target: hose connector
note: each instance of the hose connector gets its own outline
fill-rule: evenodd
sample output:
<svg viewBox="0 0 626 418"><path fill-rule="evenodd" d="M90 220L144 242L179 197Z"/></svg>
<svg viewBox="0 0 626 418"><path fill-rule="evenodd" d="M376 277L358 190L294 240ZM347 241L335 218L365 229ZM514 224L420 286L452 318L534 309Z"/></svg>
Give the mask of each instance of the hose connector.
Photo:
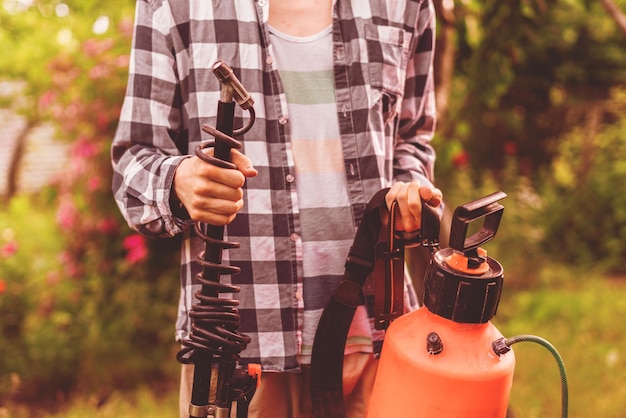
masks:
<svg viewBox="0 0 626 418"><path fill-rule="evenodd" d="M510 346L508 345L505 338L503 337L502 337L492 342L492 348L495 353L499 356L500 356L507 353L511 350Z"/></svg>

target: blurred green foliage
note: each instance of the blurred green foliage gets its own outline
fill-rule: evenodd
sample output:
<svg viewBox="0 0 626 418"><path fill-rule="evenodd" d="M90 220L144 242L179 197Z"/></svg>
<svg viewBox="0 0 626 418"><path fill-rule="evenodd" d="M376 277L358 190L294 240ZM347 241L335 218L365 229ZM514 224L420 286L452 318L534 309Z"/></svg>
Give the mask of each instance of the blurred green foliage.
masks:
<svg viewBox="0 0 626 418"><path fill-rule="evenodd" d="M62 176L37 196L14 196L0 212L0 310L2 321L0 341L0 400L44 401L62 398L77 388L103 397L110 391L169 376L177 369L175 359L174 324L179 291L178 264L179 239L147 241L127 227L112 199L110 188L112 173L109 152L126 87L132 27L133 4L119 1L103 4L88 2L46 2L6 1L0 12L0 41L7 45L0 69L3 78L27 81L26 97L16 97L12 107L23 112L33 124L47 119L56 123L59 138L70 143L70 159Z"/></svg>
<svg viewBox="0 0 626 418"><path fill-rule="evenodd" d="M177 368L174 356L177 347L173 339L178 293L177 240L162 242L142 242L147 246L144 258L134 260L115 235L109 237L109 247L94 248L81 255L82 261L74 260L68 242L78 237L67 236L57 223L54 203L48 199L22 196L13 198L0 217L0 338L0 402L10 400L35 400L34 405L41 405L78 388L102 397L114 389L128 388L152 379L159 380L174 373Z"/></svg>
<svg viewBox="0 0 626 418"><path fill-rule="evenodd" d="M603 116L613 118L615 122L604 127L598 134L591 138L583 126L574 128L560 140L551 168L542 185L545 208L540 219L546 238L543 243L545 250L557 260L575 265L600 268L610 272L626 273L626 245L626 196L623 192L626 178L626 89L620 88L613 91L610 104L604 109Z"/></svg>
<svg viewBox="0 0 626 418"><path fill-rule="evenodd" d="M37 97L50 87L51 80L56 74L47 70L48 62L61 53L74 54L78 53L82 43L89 39L114 39L127 54L129 45L127 31L132 28L132 21L134 13L134 2L122 0L113 0L105 3L77 0L64 2L41 0L5 0L0 8L0 41L3 46L3 55L4 59L0 60L0 75L4 78L12 78L28 81L29 92Z"/></svg>
<svg viewBox="0 0 626 418"><path fill-rule="evenodd" d="M486 169L497 170L503 168L508 156L514 156L518 162L520 173L532 178L553 159L556 144L575 126L585 123L586 109L589 101L609 101L612 86L626 84L626 53L624 36L599 2L579 0L515 1L482 0L455 2L458 50L450 116L442 129L442 136L462 143L478 173ZM619 0L615 2L626 11L626 1Z"/></svg>

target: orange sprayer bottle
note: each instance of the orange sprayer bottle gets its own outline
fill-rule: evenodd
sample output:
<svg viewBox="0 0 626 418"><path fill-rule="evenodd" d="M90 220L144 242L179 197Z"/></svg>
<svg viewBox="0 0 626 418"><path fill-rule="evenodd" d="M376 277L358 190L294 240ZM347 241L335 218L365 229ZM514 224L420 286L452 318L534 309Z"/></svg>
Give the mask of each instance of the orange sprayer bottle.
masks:
<svg viewBox="0 0 626 418"><path fill-rule="evenodd" d="M436 251L427 270L424 287L424 306L393 321L387 330L373 393L369 403L368 418L414 417L419 418L505 418L514 373L515 359L513 350L499 357L492 348L492 343L503 336L490 321L496 313L502 288L503 267L480 247L495 236L504 208L497 202L506 196L501 191L457 208L454 213L450 236L450 248ZM478 220L484 221L478 231L467 238L468 224Z"/></svg>

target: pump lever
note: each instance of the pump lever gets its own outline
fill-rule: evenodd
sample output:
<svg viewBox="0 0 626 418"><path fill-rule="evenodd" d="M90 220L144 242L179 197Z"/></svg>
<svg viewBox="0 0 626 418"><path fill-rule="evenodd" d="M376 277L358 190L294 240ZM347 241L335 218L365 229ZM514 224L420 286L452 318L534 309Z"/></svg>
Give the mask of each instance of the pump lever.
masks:
<svg viewBox="0 0 626 418"><path fill-rule="evenodd" d="M497 232L504 208L504 207L497 202L507 196L503 191L498 191L487 196L465 204L456 208L453 217L451 226L449 246L454 249L464 253L471 254L476 252L478 247L494 238ZM467 237L467 233L469 224L483 218L483 223L481 227L478 231Z"/></svg>

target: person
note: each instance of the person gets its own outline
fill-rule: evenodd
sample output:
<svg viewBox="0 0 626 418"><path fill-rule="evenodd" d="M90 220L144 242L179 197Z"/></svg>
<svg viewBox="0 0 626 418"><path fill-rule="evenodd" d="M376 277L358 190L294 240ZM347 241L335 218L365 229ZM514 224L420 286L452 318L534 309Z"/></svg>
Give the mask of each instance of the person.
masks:
<svg viewBox="0 0 626 418"><path fill-rule="evenodd" d="M221 280L239 286L240 332L251 337L251 342L241 354L241 364L262 363L262 383L251 401L249 417L310 417L307 379L313 339L320 314L343 273L345 259L367 202L380 189L390 187L386 204L397 200L400 214L397 229L413 231L420 228L421 198L436 206L442 202L442 192L433 185L434 150L430 144L435 127L433 66L435 18L432 0L273 0L197 1L139 0L137 6L128 87L112 149L114 199L131 228L150 238L184 235L181 252L181 292L175 338L181 342L190 336L190 311L198 285L194 276L200 269L194 260L203 247L191 226L193 220L224 227L226 240L240 242L240 248L224 251L223 262L242 268L239 274L221 276ZM203 124L215 125L220 86L210 67L219 60L229 64L254 100L256 119L251 129L239 138L243 147L230 153L237 170L209 165L194 155L195 146L210 138L201 128ZM380 350L380 331L374 332L366 304L358 307L347 342L344 369L344 392L350 416L364 416L376 369L375 353ZM193 366L183 365L181 376L181 417L188 416ZM410 279L405 284L408 310L418 307ZM235 120L239 127L246 123L247 112L237 108Z"/></svg>

